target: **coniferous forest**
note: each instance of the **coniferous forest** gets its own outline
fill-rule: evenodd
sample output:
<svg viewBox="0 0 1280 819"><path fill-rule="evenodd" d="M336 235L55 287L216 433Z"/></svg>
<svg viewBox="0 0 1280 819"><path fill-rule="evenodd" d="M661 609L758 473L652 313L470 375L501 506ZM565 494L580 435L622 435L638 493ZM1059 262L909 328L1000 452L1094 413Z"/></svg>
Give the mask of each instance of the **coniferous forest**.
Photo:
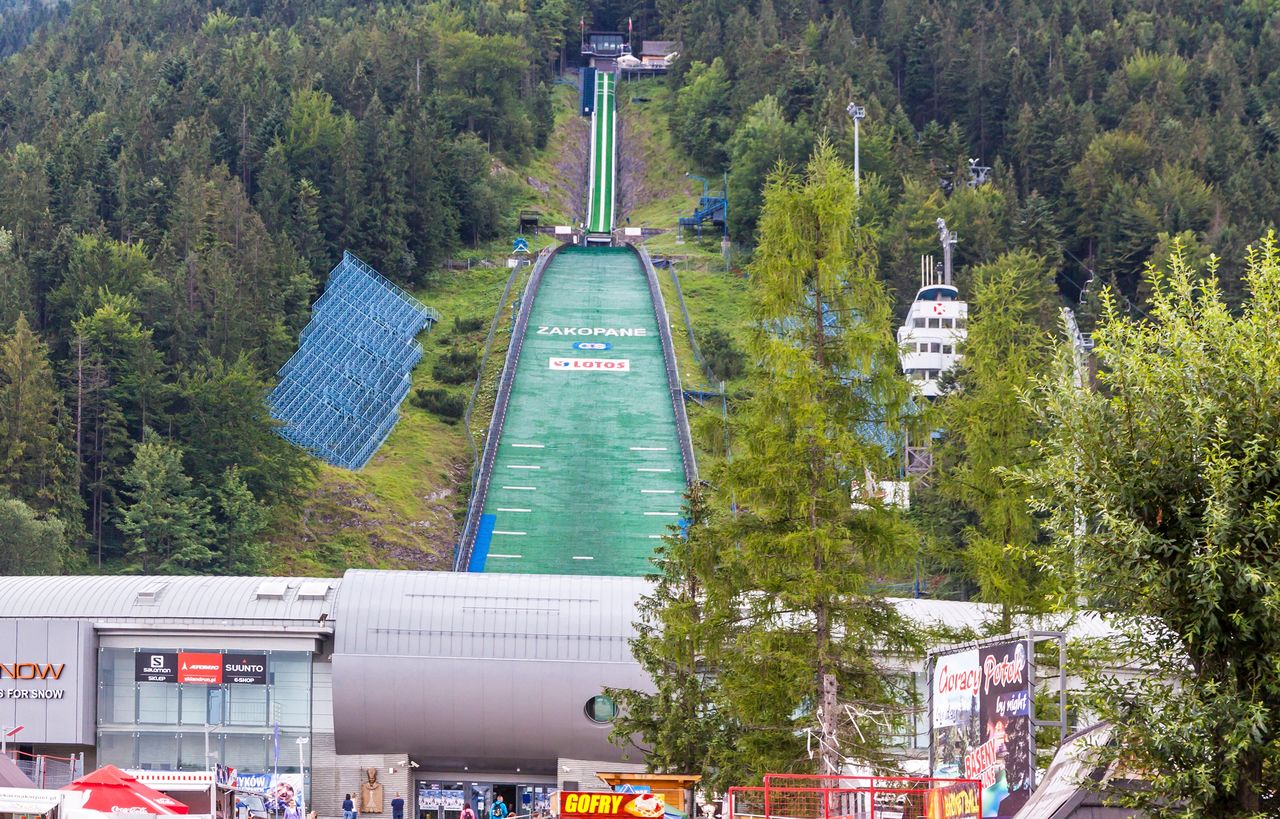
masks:
<svg viewBox="0 0 1280 819"><path fill-rule="evenodd" d="M1166 260L1178 244L1192 261L1217 253L1227 302L1241 298L1245 251L1280 215L1280 11L1262 0L1235 3L1042 0L989 4L968 0L809 2L494 0L415 2L130 0L47 3L2 0L0 15L0 571L45 572L86 570L252 572L266 559L270 512L291 502L316 467L274 434L261 397L290 351L329 269L348 248L397 282L421 290L450 252L512 232L510 180L493 169L519 166L547 142L553 124L552 87L561 69L574 64L579 26L626 31L679 43L681 56L668 78L670 140L696 172L728 175L731 238L748 254L757 241L764 182L779 161L801 166L824 134L843 160L853 159L851 100L865 106L860 153L866 223L899 314L917 287L918 256L936 249L935 220L941 216L962 235L956 258L963 288L1014 279L1025 285L1028 321L1052 330L1058 299L1077 305L1087 327L1106 283L1135 311L1147 302L1143 265ZM990 169L986 184L970 186L969 158Z"/></svg>

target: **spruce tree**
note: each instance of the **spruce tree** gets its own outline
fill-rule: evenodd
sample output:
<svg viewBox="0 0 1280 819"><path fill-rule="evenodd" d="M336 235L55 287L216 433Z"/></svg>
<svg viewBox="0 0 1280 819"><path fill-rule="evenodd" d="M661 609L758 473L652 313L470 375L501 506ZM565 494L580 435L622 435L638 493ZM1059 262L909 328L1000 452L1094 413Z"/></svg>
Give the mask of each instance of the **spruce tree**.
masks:
<svg viewBox="0 0 1280 819"><path fill-rule="evenodd" d="M126 565L131 572L150 574L182 574L209 569L213 556L207 544L211 533L208 502L193 490L191 480L183 470L181 449L156 440L137 445L134 460L124 475L126 505L123 509L118 526L126 540Z"/></svg>
<svg viewBox="0 0 1280 819"><path fill-rule="evenodd" d="M716 528L721 566L706 580L709 603L738 622L717 652L723 661L716 706L748 727L731 747L720 747L718 765L756 773L806 767L806 734L811 736L819 772L838 772L847 758L876 761L884 738L868 722L857 732L839 732L847 704L866 713L891 708L892 696L872 656L910 643L911 631L875 585L908 560L915 544L898 511L862 490L869 478L896 478L895 452L909 402L909 386L900 376L888 297L876 274L875 237L860 222L852 172L825 141L815 151L802 176L779 169L768 183L759 228L761 239L751 265L754 329L749 350L757 366L750 378L751 395L734 419L735 457L713 476L725 500L732 498L737 513Z"/></svg>

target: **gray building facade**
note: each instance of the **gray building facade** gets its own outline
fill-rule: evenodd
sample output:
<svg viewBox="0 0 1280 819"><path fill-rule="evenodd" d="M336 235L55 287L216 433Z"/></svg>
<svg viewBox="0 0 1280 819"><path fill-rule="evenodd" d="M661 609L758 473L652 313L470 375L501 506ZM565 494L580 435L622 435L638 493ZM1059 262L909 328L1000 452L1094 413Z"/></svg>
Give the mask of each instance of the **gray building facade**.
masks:
<svg viewBox="0 0 1280 819"><path fill-rule="evenodd" d="M392 798L401 794L413 819L455 819L462 800L480 808L499 793L522 813L540 806L556 785L561 758L595 760L616 767L623 753L607 741L612 707L601 695L606 686L646 687L648 683L629 651L636 602L647 586L642 579L409 572L349 571L342 579L235 577L0 577L0 726L24 726L10 741L26 752L84 756L89 769L102 764L159 771L199 771L220 763L262 783L295 777L311 810L338 817L344 794L356 794L372 774L379 781L387 816Z"/></svg>

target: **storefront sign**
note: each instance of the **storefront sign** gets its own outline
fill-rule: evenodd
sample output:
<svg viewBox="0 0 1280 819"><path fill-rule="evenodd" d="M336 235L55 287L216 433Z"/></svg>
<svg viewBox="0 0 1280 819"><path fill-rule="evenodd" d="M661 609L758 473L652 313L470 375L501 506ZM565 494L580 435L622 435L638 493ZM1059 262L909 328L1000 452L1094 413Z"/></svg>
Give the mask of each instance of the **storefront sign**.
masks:
<svg viewBox="0 0 1280 819"><path fill-rule="evenodd" d="M197 653L181 652L178 656L178 674L177 681L181 683L206 684L221 684L223 667L222 655L215 653Z"/></svg>
<svg viewBox="0 0 1280 819"><path fill-rule="evenodd" d="M982 787L982 817L1013 817L1028 799L1033 785L1030 714L1032 691L1027 641L1020 640L938 656L934 661L932 679L930 747L933 777L980 779Z"/></svg>
<svg viewBox="0 0 1280 819"><path fill-rule="evenodd" d="M238 684L267 685L267 656L263 654L233 654L160 651L142 650L135 655L135 682L151 682L205 684Z"/></svg>
<svg viewBox="0 0 1280 819"><path fill-rule="evenodd" d="M223 654L222 681L226 683L265 685L267 681L267 658L265 654Z"/></svg>
<svg viewBox="0 0 1280 819"><path fill-rule="evenodd" d="M625 372L630 371L630 359L592 359L551 357L549 361L549 368L554 370L597 371Z"/></svg>
<svg viewBox="0 0 1280 819"><path fill-rule="evenodd" d="M33 680L59 679L66 664L19 662L6 663L0 663L0 679Z"/></svg>
<svg viewBox="0 0 1280 819"><path fill-rule="evenodd" d="M661 794L630 794L599 792L560 792L560 817L630 817L634 819L658 819L664 815L664 800Z"/></svg>
<svg viewBox="0 0 1280 819"><path fill-rule="evenodd" d="M151 651L143 651L135 654L135 682L177 682L178 652Z"/></svg>

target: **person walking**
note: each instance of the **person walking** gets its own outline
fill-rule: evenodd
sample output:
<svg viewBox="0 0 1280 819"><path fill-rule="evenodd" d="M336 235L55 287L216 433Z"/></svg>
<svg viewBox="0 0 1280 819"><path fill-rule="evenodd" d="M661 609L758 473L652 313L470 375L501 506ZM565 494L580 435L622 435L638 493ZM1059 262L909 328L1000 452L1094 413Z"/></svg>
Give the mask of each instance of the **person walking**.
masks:
<svg viewBox="0 0 1280 819"><path fill-rule="evenodd" d="M495 798L490 811L490 815L491 819L506 819L509 813L509 809L505 803L503 796L499 794Z"/></svg>
<svg viewBox="0 0 1280 819"><path fill-rule="evenodd" d="M353 799L351 794L347 793L342 804L343 815L343 819L355 819L356 815Z"/></svg>
<svg viewBox="0 0 1280 819"><path fill-rule="evenodd" d="M392 814L392 819L404 819L404 811L405 803L402 795L398 792L396 792L391 802Z"/></svg>
<svg viewBox="0 0 1280 819"><path fill-rule="evenodd" d="M470 804L465 804L461 813L458 819L476 819L476 814Z"/></svg>

